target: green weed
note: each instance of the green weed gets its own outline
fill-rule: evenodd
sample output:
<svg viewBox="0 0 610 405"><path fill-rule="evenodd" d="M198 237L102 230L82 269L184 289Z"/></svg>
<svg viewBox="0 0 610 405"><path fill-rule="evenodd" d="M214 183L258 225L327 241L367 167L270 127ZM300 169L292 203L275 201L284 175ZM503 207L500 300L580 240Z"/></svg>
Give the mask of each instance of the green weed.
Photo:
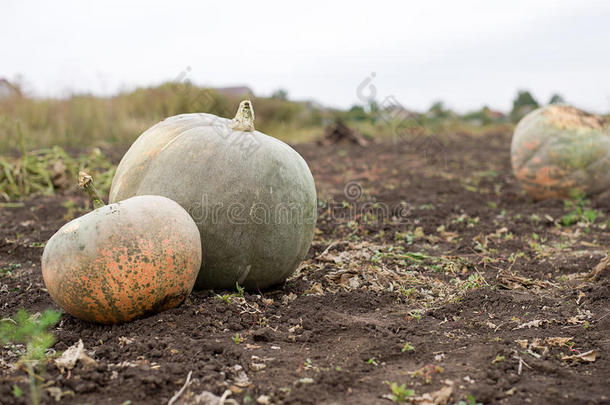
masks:
<svg viewBox="0 0 610 405"><path fill-rule="evenodd" d="M388 384L390 388L391 392L391 398L393 402L400 403L404 403L408 401L410 397L415 396L415 391L411 389L407 389L405 384L399 385L395 382L393 382Z"/></svg>
<svg viewBox="0 0 610 405"><path fill-rule="evenodd" d="M413 347L409 342L405 342L405 343L402 349L401 348L401 352L414 351L415 351L414 345Z"/></svg>
<svg viewBox="0 0 610 405"><path fill-rule="evenodd" d="M216 298L223 300L225 303L230 304L233 298L244 298L244 294L245 292L244 288L240 286L238 282L236 282L236 288L237 292L220 295L218 294L217 293Z"/></svg>
<svg viewBox="0 0 610 405"><path fill-rule="evenodd" d="M564 200L564 208L569 211L561 217L560 221L561 225L568 227L578 223L583 223L587 226L593 224L598 217L604 216L601 213L588 207L590 201L586 199L584 195L576 193L571 200Z"/></svg>
<svg viewBox="0 0 610 405"><path fill-rule="evenodd" d="M412 310L407 314L407 318L410 319L414 319L419 323L421 319L422 315L420 310Z"/></svg>
<svg viewBox="0 0 610 405"><path fill-rule="evenodd" d="M476 401L476 399L471 395L469 395L466 400L467 401L461 400L461 401L456 404L458 405L484 405L481 403Z"/></svg>
<svg viewBox="0 0 610 405"><path fill-rule="evenodd" d="M51 333L47 332L48 328L54 325L59 321L61 315L58 311L47 310L41 314L31 315L24 310L20 310L13 318L0 321L0 343L12 345L20 343L25 344L26 348L26 353L20 357L20 364L24 366L28 374L31 400L32 404L36 405L40 404L40 400L43 380L40 375L47 360L47 350L52 347L55 342L55 338ZM23 393L19 387L15 385L13 388L13 393L16 397L20 397Z"/></svg>
<svg viewBox="0 0 610 405"><path fill-rule="evenodd" d="M1 267L0 268L0 275L6 274L7 275L12 275L12 272L15 270L20 268L22 264L18 263L12 263Z"/></svg>

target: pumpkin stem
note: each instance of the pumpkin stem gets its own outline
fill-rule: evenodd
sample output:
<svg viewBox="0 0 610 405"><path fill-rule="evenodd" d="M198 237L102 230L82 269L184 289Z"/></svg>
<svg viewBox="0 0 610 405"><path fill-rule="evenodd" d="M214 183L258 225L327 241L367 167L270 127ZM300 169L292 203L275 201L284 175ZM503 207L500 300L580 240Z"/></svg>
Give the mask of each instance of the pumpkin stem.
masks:
<svg viewBox="0 0 610 405"><path fill-rule="evenodd" d="M78 184L79 188L83 189L88 194L91 201L95 209L100 208L105 206L105 205L96 190L93 184L93 180L91 176L83 171L79 172Z"/></svg>
<svg viewBox="0 0 610 405"><path fill-rule="evenodd" d="M252 104L250 100L243 100L240 104L237 112L235 118L231 122L230 127L235 130L239 131L243 131L250 132L255 130L254 125L254 121L255 117L253 108Z"/></svg>

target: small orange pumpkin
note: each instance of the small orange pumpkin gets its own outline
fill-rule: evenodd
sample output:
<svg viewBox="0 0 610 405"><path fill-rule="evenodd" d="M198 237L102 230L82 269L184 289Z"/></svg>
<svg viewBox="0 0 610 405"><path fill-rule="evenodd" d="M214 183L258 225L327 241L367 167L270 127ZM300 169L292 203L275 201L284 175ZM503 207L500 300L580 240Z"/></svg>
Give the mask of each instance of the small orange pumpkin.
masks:
<svg viewBox="0 0 610 405"><path fill-rule="evenodd" d="M42 272L44 281L51 298L68 313L83 320L107 324L121 323L172 308L183 302L193 288L202 260L201 243L197 226L186 211L176 202L162 196L139 196L105 206L98 198L92 197L95 206L99 208L64 225L47 243L42 256ZM81 181L84 188L94 194L90 179L82 172Z"/></svg>
<svg viewBox="0 0 610 405"><path fill-rule="evenodd" d="M531 112L520 121L514 132L511 148L511 160L514 174L520 181L526 191L535 199L570 197L574 192L592 194L610 189L610 124L601 117L564 105L551 105Z"/></svg>

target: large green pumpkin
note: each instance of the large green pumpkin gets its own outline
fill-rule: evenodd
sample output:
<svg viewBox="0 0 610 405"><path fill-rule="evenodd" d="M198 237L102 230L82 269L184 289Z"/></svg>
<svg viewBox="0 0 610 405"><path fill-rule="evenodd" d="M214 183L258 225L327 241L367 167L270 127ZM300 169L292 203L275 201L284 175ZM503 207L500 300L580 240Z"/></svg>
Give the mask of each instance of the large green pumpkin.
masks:
<svg viewBox="0 0 610 405"><path fill-rule="evenodd" d="M233 288L238 283L249 290L261 289L282 282L293 273L306 254L312 241L317 214L317 202L314 180L306 163L300 155L284 142L254 130L254 115L250 101L241 103L236 119L230 120L207 114L184 114L168 118L144 132L134 143L120 162L110 190L110 202L120 201L136 195L161 195L176 201L189 212L197 224L201 235L203 260L195 288Z"/></svg>
<svg viewBox="0 0 610 405"><path fill-rule="evenodd" d="M535 199L570 197L574 193L594 194L610 189L610 127L608 122L601 117L565 105L552 105L532 111L520 121L514 132L511 148L511 160L514 173L528 193Z"/></svg>

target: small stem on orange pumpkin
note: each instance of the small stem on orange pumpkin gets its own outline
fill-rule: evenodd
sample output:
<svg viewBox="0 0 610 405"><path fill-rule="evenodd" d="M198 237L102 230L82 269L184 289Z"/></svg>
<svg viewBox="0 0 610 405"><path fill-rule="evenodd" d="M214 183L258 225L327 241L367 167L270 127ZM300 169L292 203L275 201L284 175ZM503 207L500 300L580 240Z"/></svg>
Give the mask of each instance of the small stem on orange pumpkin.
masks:
<svg viewBox="0 0 610 405"><path fill-rule="evenodd" d="M237 113L235 117L231 122L230 127L235 130L240 131L250 132L255 130L254 125L255 116L252 104L250 100L245 100L240 103Z"/></svg>
<svg viewBox="0 0 610 405"><path fill-rule="evenodd" d="M96 190L93 184L93 180L91 176L84 171L80 171L79 174L78 184L79 188L83 189L88 194L91 201L95 209L100 208L106 206L102 200Z"/></svg>

